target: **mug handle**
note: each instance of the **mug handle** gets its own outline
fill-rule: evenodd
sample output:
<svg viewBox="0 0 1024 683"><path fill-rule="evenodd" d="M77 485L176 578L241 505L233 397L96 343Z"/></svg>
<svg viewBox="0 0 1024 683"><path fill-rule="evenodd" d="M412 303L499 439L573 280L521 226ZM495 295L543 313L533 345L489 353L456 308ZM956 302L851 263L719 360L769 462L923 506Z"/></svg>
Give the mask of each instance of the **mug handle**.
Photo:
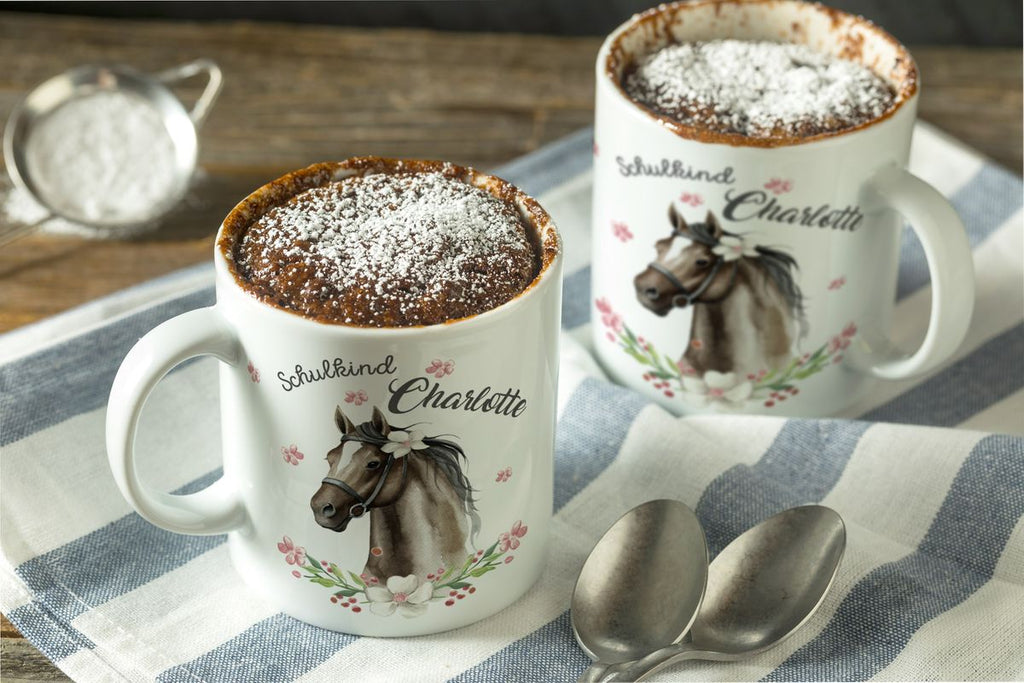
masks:
<svg viewBox="0 0 1024 683"><path fill-rule="evenodd" d="M934 188L900 166L894 164L882 168L867 181L866 190L870 198L899 213L908 221L923 247L929 269L932 291L930 319L923 341L918 349L910 355L892 354L878 362L867 361L858 369L872 376L889 380L910 378L927 372L952 356L967 334L974 305L974 273L972 252L963 224L949 201Z"/></svg>
<svg viewBox="0 0 1024 683"><path fill-rule="evenodd" d="M208 81L205 89L190 111L189 116L197 130L201 127L220 91L223 84L223 77L220 67L210 59L198 59L191 62L157 73L154 77L160 82L168 85L203 73L207 75Z"/></svg>
<svg viewBox="0 0 1024 683"><path fill-rule="evenodd" d="M111 390L106 419L106 438L109 463L119 489L139 514L153 524L173 532L197 535L219 534L241 527L247 519L239 489L223 477L201 491L186 495L174 495L153 489L140 480L136 468L134 448L137 426L143 405L154 387L171 369L187 359L201 355L211 355L230 365L236 365L242 353L236 335L213 306L188 312L166 321L141 338L131 350L118 370Z"/></svg>

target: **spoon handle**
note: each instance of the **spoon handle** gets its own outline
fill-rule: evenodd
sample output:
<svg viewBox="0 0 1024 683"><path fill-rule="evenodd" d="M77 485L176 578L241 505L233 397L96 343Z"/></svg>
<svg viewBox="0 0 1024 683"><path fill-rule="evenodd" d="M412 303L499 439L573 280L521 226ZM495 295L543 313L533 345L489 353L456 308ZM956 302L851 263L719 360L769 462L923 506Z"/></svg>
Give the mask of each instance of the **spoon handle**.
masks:
<svg viewBox="0 0 1024 683"><path fill-rule="evenodd" d="M594 662L583 672L577 680L577 683L597 683L602 680L603 677L609 669L610 665L600 662Z"/></svg>
<svg viewBox="0 0 1024 683"><path fill-rule="evenodd" d="M613 665L606 668L604 676L600 679L601 683L628 681L639 681L673 663L689 659L699 659L703 653L693 648L689 641L664 647L651 653L640 659Z"/></svg>

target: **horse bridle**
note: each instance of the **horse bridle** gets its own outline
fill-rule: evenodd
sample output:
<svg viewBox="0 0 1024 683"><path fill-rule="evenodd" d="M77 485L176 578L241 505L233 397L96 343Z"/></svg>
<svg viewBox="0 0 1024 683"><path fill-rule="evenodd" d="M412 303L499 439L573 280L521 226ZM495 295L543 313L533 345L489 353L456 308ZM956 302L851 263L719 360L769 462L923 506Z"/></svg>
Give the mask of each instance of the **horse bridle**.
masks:
<svg viewBox="0 0 1024 683"><path fill-rule="evenodd" d="M322 479L322 483L335 486L354 498L358 501L349 507L349 516L355 518L362 516L370 507L380 493L396 459L393 453L389 453L382 469L381 475L369 496L365 498L344 481L329 476ZM408 456L404 456L402 460L402 477L403 483L407 475Z"/></svg>
<svg viewBox="0 0 1024 683"><path fill-rule="evenodd" d="M725 261L722 257L718 256L710 271L696 288L691 291L667 268L656 261L649 262L649 267L669 281L680 292L672 296L672 306L679 307L690 305L707 290L721 269ZM736 278L738 267L738 261L733 261L727 292L732 288ZM716 303L724 299L727 294L712 300L706 300L700 303ZM681 233L674 231L673 236L686 236Z"/></svg>

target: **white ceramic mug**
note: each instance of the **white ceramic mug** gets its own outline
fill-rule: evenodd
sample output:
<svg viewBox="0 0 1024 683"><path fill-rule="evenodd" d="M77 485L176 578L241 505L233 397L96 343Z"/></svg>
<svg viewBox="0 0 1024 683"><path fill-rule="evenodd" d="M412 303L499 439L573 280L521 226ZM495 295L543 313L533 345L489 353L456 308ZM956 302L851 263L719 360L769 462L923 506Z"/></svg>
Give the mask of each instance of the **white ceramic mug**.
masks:
<svg viewBox="0 0 1024 683"><path fill-rule="evenodd" d="M537 203L502 180L463 168L463 180L513 199L543 245L541 270L526 290L504 305L471 317L432 326L379 329L318 322L258 301L237 282L224 252L226 236L299 191L358 172L343 162L317 165L270 183L240 203L222 224L215 255L217 305L179 315L151 331L130 351L115 379L108 408L107 439L110 463L120 490L143 517L164 529L187 534L228 533L231 558L246 582L290 615L319 626L360 635L401 636L443 631L481 619L519 599L541 573L552 506L553 446L561 285L561 245L555 226ZM132 444L143 403L159 379L180 362L203 353L219 358L224 476L205 490L189 495L171 495L138 478ZM377 160L379 170L394 170L394 160Z"/></svg>
<svg viewBox="0 0 1024 683"><path fill-rule="evenodd" d="M594 339L597 356L611 375L679 413L725 409L756 413L814 416L835 414L858 399L876 378L899 379L926 372L950 357L966 334L973 306L973 265L964 228L947 199L906 170L918 94L917 70L911 55L895 39L868 21L815 4L788 0L755 0L751 2L689 2L664 5L632 18L607 37L597 59L592 268ZM724 38L799 42L823 52L854 59L874 69L902 98L898 106L881 117L844 132L769 142L731 134L713 134L666 119L631 100L620 85L624 68L671 42L703 41ZM887 335L894 306L902 219L908 219L925 249L932 282L931 318L921 346L910 355L894 348Z"/></svg>

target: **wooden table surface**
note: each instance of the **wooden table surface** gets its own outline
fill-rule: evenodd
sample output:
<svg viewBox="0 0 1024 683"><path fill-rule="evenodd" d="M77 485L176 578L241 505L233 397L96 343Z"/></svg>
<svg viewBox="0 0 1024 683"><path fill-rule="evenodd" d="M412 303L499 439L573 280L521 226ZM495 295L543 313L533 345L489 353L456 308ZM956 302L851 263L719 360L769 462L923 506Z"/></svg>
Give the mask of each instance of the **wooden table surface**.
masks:
<svg viewBox="0 0 1024 683"><path fill-rule="evenodd" d="M284 172L319 161L364 154L444 159L489 169L592 123L593 61L601 39L392 30L370 30L246 23L132 22L0 13L0 119L5 120L20 98L38 82L80 63L115 62L154 72L201 56L215 59L225 72L225 86L201 133L200 163L205 175L197 191L197 206L179 214L154 233L131 240L109 241L37 234L0 248L0 332L10 330L118 290L211 257L214 232L226 211L249 191ZM1020 173L1022 158L1021 49L914 47L923 76L920 116ZM2 619L0 675L4 681L63 679L63 675ZM189 83L177 91L185 102L194 101L202 85Z"/></svg>

